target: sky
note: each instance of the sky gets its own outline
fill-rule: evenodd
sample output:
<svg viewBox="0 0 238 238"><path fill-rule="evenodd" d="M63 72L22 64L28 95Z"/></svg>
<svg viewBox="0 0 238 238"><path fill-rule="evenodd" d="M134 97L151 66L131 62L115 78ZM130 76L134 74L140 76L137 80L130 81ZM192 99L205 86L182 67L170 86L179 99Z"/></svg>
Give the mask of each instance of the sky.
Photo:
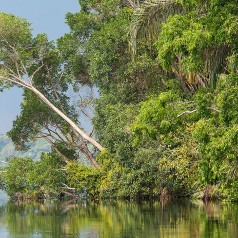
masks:
<svg viewBox="0 0 238 238"><path fill-rule="evenodd" d="M68 12L74 13L79 11L80 9L79 5L77 0L0 0L0 11L13 14L22 18L24 18L31 24L33 35L40 33L46 33L50 40L55 40L69 31L68 27L65 23L65 14ZM2 94L0 91L0 134L4 134L11 129L12 123L13 121L20 112L20 104L22 99L21 95L22 91L18 88L14 88L9 90L5 90Z"/></svg>

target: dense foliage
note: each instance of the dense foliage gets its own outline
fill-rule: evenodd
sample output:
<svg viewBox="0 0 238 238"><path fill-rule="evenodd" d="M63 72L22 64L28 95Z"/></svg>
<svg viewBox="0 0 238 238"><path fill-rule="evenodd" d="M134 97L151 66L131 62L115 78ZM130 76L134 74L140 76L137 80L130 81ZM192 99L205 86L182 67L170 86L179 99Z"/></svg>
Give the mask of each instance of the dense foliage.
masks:
<svg viewBox="0 0 238 238"><path fill-rule="evenodd" d="M97 137L106 150L101 152L96 159L101 168L97 169L80 164L75 160L68 163L60 176L55 170L53 180L37 181L33 183L35 187L46 186L48 191L53 187L59 194L63 191L59 184L67 184L68 194L85 195L92 197L148 198L171 195L182 196L197 196L205 199L220 198L238 201L238 159L237 155L238 129L238 91L238 6L237 1L209 0L165 1L122 1L114 0L88 1L80 0L81 12L74 14L68 13L66 18L72 32L58 39L57 46L65 66L65 70L76 78L80 84L96 85L100 95L95 101L95 110L93 123ZM11 173L7 172L5 176L6 189L24 190L33 186L27 183L28 178L16 188L11 188ZM39 170L44 169L44 158L39 163L33 165L26 159L27 167L39 166ZM58 170L61 165L58 160L57 165L49 168ZM52 157L52 164L54 155L43 155L48 159ZM21 169L21 162L13 164ZM8 170L17 169L10 164Z"/></svg>

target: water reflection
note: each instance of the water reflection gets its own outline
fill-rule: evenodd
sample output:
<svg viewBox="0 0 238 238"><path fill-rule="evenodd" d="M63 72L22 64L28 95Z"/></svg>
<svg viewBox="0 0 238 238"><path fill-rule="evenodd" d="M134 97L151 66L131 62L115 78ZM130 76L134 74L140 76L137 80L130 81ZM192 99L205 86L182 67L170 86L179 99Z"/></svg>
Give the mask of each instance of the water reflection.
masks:
<svg viewBox="0 0 238 238"><path fill-rule="evenodd" d="M147 203L115 202L103 202L99 204L94 203L88 204L81 202L72 201L64 202L47 202L43 204L36 203L26 204L17 204L10 202L0 206L0 237L32 237L36 238L53 237L107 238L157 238L161 237L172 238L179 237L184 238L209 237L213 238L238 237L238 204L210 203L203 203L199 201L184 201L174 201Z"/></svg>

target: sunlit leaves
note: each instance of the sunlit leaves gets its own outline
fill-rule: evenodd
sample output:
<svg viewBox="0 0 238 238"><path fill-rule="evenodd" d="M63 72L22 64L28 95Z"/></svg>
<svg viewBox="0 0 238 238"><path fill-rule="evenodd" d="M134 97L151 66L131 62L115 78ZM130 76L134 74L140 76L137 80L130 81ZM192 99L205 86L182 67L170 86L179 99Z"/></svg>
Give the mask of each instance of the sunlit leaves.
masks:
<svg viewBox="0 0 238 238"><path fill-rule="evenodd" d="M202 62L201 56L204 49L209 46L211 38L211 34L203 25L203 24L194 20L194 16L190 15L185 16L181 15L176 15L176 16L169 18L167 23L163 24L162 30L157 41L156 45L158 52L158 59L164 68L172 70L171 69L172 66L176 67L175 65L179 63L181 64L181 70L188 72L194 72L201 70Z"/></svg>
<svg viewBox="0 0 238 238"><path fill-rule="evenodd" d="M155 139L161 134L166 134L175 129L178 122L177 115L178 115L178 111L175 105L178 100L178 96L171 91L165 92L160 94L158 98L152 98L141 104L141 107L138 115L132 125L132 129L135 134L135 141L136 143L140 141L144 138L149 137Z"/></svg>

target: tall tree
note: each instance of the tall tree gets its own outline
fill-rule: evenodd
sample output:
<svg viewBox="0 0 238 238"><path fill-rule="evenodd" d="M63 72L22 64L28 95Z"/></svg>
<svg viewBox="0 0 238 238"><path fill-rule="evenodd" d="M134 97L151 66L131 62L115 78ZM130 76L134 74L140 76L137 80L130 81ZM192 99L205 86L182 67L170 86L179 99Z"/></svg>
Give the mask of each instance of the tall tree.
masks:
<svg viewBox="0 0 238 238"><path fill-rule="evenodd" d="M72 131L80 136L85 141L93 145L101 152L104 148L99 143L83 131L67 114L71 110L67 109L66 111L62 110L61 105L62 97L60 95L60 90L66 93L67 87L67 83L62 81L67 80L67 76L64 69L64 62L59 60L60 55L57 49L53 47L52 43L49 43L44 36L32 37L29 25L26 21L14 16L3 13L0 13L0 79L2 83L2 87L8 87L16 85L34 93L37 97L55 113L68 123ZM96 160L95 162L93 158L93 164L97 166Z"/></svg>

